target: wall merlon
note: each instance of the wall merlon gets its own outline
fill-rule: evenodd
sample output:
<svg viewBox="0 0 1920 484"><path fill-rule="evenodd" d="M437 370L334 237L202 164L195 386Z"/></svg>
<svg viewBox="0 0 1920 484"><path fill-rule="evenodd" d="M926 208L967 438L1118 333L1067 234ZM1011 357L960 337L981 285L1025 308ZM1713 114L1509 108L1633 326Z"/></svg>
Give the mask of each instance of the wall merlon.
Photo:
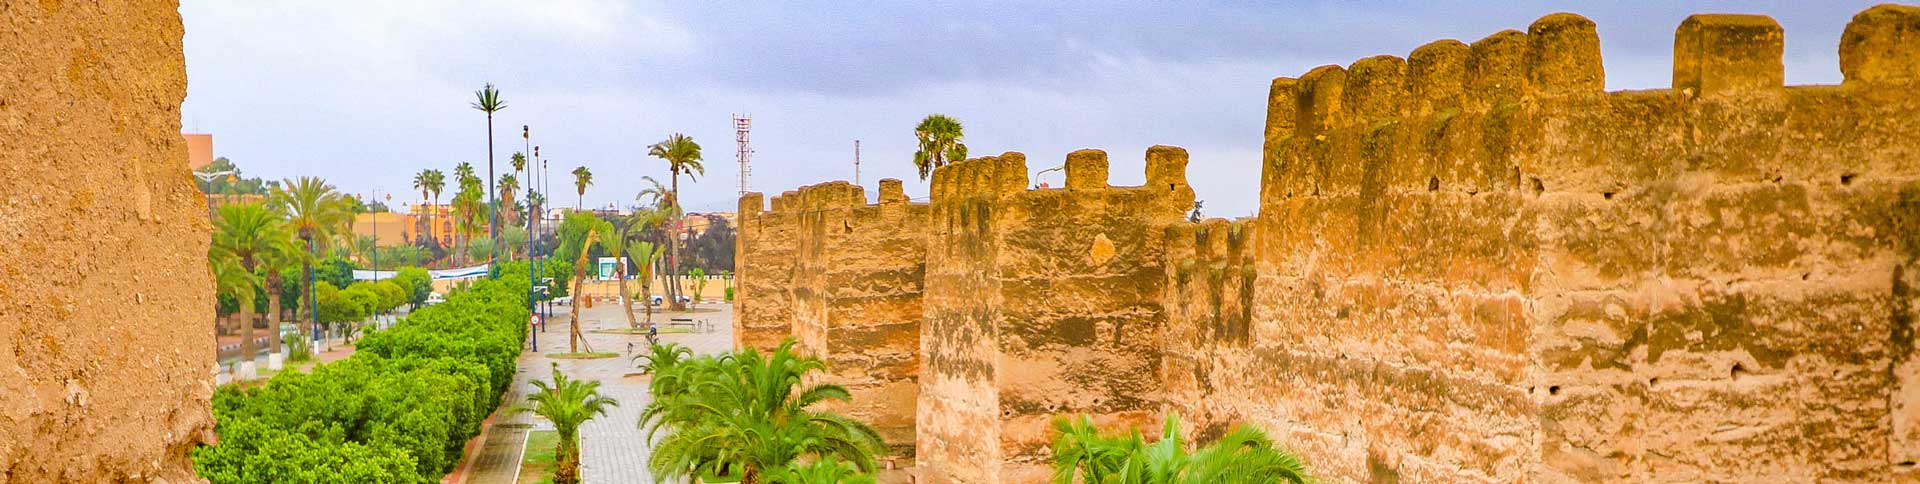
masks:
<svg viewBox="0 0 1920 484"><path fill-rule="evenodd" d="M1411 52L1407 60L1408 92L1412 103L1410 113L1419 116L1425 116L1459 106L1465 93L1466 81L1466 67L1470 49L1468 45L1457 40L1446 39L1424 45Z"/></svg>
<svg viewBox="0 0 1920 484"><path fill-rule="evenodd" d="M1347 73L1344 67L1336 65L1327 65L1313 69L1299 79L1296 110L1300 118L1296 125L1299 131L1316 136L1342 124L1340 117L1344 114L1341 104Z"/></svg>
<svg viewBox="0 0 1920 484"><path fill-rule="evenodd" d="M903 184L902 180L893 178L880 179L879 186L879 203L884 204L899 202L905 202L910 199L904 192Z"/></svg>
<svg viewBox="0 0 1920 484"><path fill-rule="evenodd" d="M1840 66L1846 83L1883 84L1905 84L1920 83L1920 7L1903 5L1883 4L1868 9L1856 15L1846 26L1839 48Z"/></svg>
<svg viewBox="0 0 1920 484"><path fill-rule="evenodd" d="M1348 67L1342 103L1351 114L1349 118L1363 127L1399 118L1406 100L1406 60L1390 55L1379 55L1358 60Z"/></svg>
<svg viewBox="0 0 1920 484"><path fill-rule="evenodd" d="M1507 103L1518 101L1525 87L1527 80L1526 60L1529 49L1527 34L1514 30L1504 30L1471 43L1466 66L1468 92L1474 94L1467 98L1467 105L1474 106L1481 110Z"/></svg>
<svg viewBox="0 0 1920 484"><path fill-rule="evenodd" d="M765 210L765 203L763 194L759 192L747 192L740 197L738 203L737 217L743 222L755 217L759 216L761 212Z"/></svg>
<svg viewBox="0 0 1920 484"><path fill-rule="evenodd" d="M1172 205L1183 213L1194 201L1195 193L1188 183L1186 172L1189 159L1188 153L1184 148L1165 145L1156 145L1148 148L1146 155L1146 176L1147 186L1155 190L1166 190Z"/></svg>
<svg viewBox="0 0 1920 484"><path fill-rule="evenodd" d="M1109 178L1109 166L1107 155L1104 151L1096 149L1081 149L1068 154L1064 165L1066 176L1066 188L1073 190L1094 190L1106 188Z"/></svg>
<svg viewBox="0 0 1920 484"><path fill-rule="evenodd" d="M1711 95L1720 93L1779 88L1784 85L1784 68L1782 60L1784 44L1783 30L1777 22L1768 16L1731 14L1696 14L1685 19L1676 30L1674 43L1673 88L1679 90L1691 90L1694 95Z"/></svg>
<svg viewBox="0 0 1920 484"><path fill-rule="evenodd" d="M1527 37L1529 45L1527 61L1530 87L1536 92L1549 95L1594 94L1604 92L1604 72L1598 36L1595 23L1580 15L1569 13L1554 13L1541 18L1530 25Z"/></svg>
<svg viewBox="0 0 1920 484"><path fill-rule="evenodd" d="M1297 85L1299 80L1289 77L1280 77L1273 80L1269 89L1265 137L1265 147L1270 154L1274 144L1279 140L1292 136L1295 130L1298 117Z"/></svg>
<svg viewBox="0 0 1920 484"><path fill-rule="evenodd" d="M991 188L996 195L1005 196L1021 193L1027 190L1028 182L1028 174L1025 155L1022 153L1009 151L999 156L993 166L994 172Z"/></svg>

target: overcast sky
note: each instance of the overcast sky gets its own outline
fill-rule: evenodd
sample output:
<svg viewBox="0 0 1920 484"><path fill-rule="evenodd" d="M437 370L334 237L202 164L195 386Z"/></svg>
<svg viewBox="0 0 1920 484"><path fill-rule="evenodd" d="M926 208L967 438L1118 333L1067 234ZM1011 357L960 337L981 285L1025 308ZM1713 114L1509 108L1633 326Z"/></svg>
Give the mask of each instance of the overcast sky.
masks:
<svg viewBox="0 0 1920 484"><path fill-rule="evenodd" d="M182 111L185 131L214 133L215 154L236 161L248 175L276 178L318 174L350 193L392 192L396 201L419 199L409 185L413 172L469 161L486 173L485 117L468 106L482 83L495 82L509 106L494 119L498 174L511 170L506 157L521 149L520 126L529 125L549 167L556 205L576 202L568 171L584 164L596 174L584 203L631 205L640 175L665 179L664 163L644 155L647 146L679 131L702 143L709 175L682 187L690 210L733 210L737 184L731 113L753 114L754 190L774 193L821 181L853 178L853 139L862 140L862 181L871 190L880 177L903 178L914 198L927 193L911 166L913 124L930 112L962 119L972 155L1025 152L1032 172L1059 165L1068 151L1091 147L1109 151L1114 184L1141 183L1144 150L1155 143L1186 147L1192 155L1189 177L1211 216L1249 216L1255 211L1266 91L1270 79L1377 54L1404 55L1423 43L1442 38L1474 40L1560 10L1580 13L1598 22L1609 90L1668 87L1673 30L1689 12L1764 13L1786 28L1786 77L1789 84L1838 83L1836 44L1847 20L1874 1L1684 2L1320 2L1203 4L1195 2L816 2L639 2L619 0L325 0L183 0L189 94ZM1037 180L1062 183L1056 172Z"/></svg>

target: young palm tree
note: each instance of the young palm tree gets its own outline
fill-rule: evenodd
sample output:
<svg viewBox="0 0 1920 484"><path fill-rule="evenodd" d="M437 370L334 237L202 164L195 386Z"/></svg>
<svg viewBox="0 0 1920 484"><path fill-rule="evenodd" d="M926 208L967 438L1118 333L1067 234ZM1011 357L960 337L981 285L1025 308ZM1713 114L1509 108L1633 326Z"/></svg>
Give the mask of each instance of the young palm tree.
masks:
<svg viewBox="0 0 1920 484"><path fill-rule="evenodd" d="M834 458L828 457L803 466L790 465L778 468L768 474L768 482L775 484L813 484L822 483L845 484L875 484L875 479L870 475L860 473L857 466L841 462Z"/></svg>
<svg viewBox="0 0 1920 484"><path fill-rule="evenodd" d="M268 297L268 325L271 329L269 337L271 352L277 353L281 351L282 338L280 333L281 293L285 283L283 273L305 259L305 254L296 246L289 233L287 238L281 241L279 249L262 255L256 262L263 275L264 289Z"/></svg>
<svg viewBox="0 0 1920 484"><path fill-rule="evenodd" d="M751 348L720 358L696 358L675 366L670 372L654 378L684 383L684 387L666 389L643 411L641 425L648 429L650 441L655 431L668 431L657 443L648 465L656 476L669 478L703 475L739 475L741 484L762 484L768 473L804 460L834 458L852 463L860 472L873 472L876 457L884 452L884 445L876 432L862 422L812 408L824 402L851 400L846 388L829 384L802 384L814 380L807 375L826 366L819 358L795 356L791 338L767 354Z"/></svg>
<svg viewBox="0 0 1920 484"><path fill-rule="evenodd" d="M651 324L651 317L653 313L651 301L651 283L654 276L654 266L660 254L656 245L646 241L631 241L626 250L627 257L635 263L640 272L636 275L640 282L641 288L638 295L647 303L643 303L646 318L645 322ZM627 310L631 320L631 311L630 306Z"/></svg>
<svg viewBox="0 0 1920 484"><path fill-rule="evenodd" d="M683 210L678 201L678 181L682 174L688 175L689 181L694 181L697 176L705 176L700 145L690 137L679 133L674 133L662 142L651 146L648 155L667 161L671 175L671 190L667 202L669 216L677 221ZM679 273L678 246L677 238L669 234L666 241L666 274L670 276ZM675 278L669 277L666 283L669 299L668 303L671 310L680 311L685 309L685 305L680 300L680 286Z"/></svg>
<svg viewBox="0 0 1920 484"><path fill-rule="evenodd" d="M1165 421L1160 439L1150 445L1136 429L1125 435L1101 436L1088 417L1073 419L1063 417L1055 420L1056 437L1053 443L1054 459L1053 484L1198 484L1202 483L1255 484L1282 482L1296 484L1311 482L1312 478L1299 458L1287 450L1277 446L1255 427L1238 426L1211 444L1189 453L1182 437L1178 418L1170 414Z"/></svg>
<svg viewBox="0 0 1920 484"><path fill-rule="evenodd" d="M472 108L486 113L487 125L487 145L489 169L486 180L488 184L486 193L489 198L487 205L489 209L489 237L497 239L497 227L498 223L497 212L492 210L495 205L491 198L495 192L492 185L494 178L494 154L492 121L495 113L506 108L506 102L500 98L498 90L490 83L486 83L482 90L475 91L476 101L472 104Z"/></svg>
<svg viewBox="0 0 1920 484"><path fill-rule="evenodd" d="M242 323L242 361L251 361L255 354L252 313L255 289L261 285L256 271L262 258L273 257L285 250L290 238L283 222L277 214L256 203L221 206L210 250L210 258L230 260L243 275L225 275L229 280L244 283L245 289L233 289L244 294L239 312Z"/></svg>
<svg viewBox="0 0 1920 484"><path fill-rule="evenodd" d="M313 271L312 264L320 250L339 233L351 233L348 229L352 216L343 196L330 185L316 177L301 177L283 181L271 191L267 200L270 207L286 220L288 226L303 243L305 256L301 258L304 274L309 283L307 287L312 288ZM311 289L304 293L309 311L301 323L303 334L311 334L315 303Z"/></svg>
<svg viewBox="0 0 1920 484"><path fill-rule="evenodd" d="M704 290L704 286L708 283L704 269L696 267L688 270L687 273L688 280L693 284L694 288L693 292L695 300L701 300Z"/></svg>
<svg viewBox="0 0 1920 484"><path fill-rule="evenodd" d="M593 176L590 170L586 166L581 166L571 171L575 178L575 184L578 197L576 206L576 210L582 209L584 193L587 187L593 185Z"/></svg>
<svg viewBox="0 0 1920 484"><path fill-rule="evenodd" d="M257 276L243 267L240 261L229 255L223 255L212 249L209 255L210 266L218 294L234 298L238 303L237 311L234 316L239 322L242 341L240 362L253 361L251 357L256 350L253 341L252 312L259 282Z"/></svg>
<svg viewBox="0 0 1920 484"><path fill-rule="evenodd" d="M579 481L578 468L579 463L578 428L587 421L607 413L610 408L619 405L616 400L598 394L599 381L571 380L555 366L552 375L553 385L537 380L531 382L538 391L527 396L527 403L516 408L521 411L529 411L552 422L559 437L555 452L556 467L553 483L574 483Z"/></svg>
<svg viewBox="0 0 1920 484"><path fill-rule="evenodd" d="M664 185L649 176L642 176L643 188L637 193L635 201L646 207L652 207L664 212L671 209L672 205L669 201L672 195Z"/></svg>
<svg viewBox="0 0 1920 484"><path fill-rule="evenodd" d="M915 154L913 161L922 180L926 180L937 167L965 159L968 150L963 142L963 127L957 119L943 114L932 114L923 119L914 130L919 149Z"/></svg>

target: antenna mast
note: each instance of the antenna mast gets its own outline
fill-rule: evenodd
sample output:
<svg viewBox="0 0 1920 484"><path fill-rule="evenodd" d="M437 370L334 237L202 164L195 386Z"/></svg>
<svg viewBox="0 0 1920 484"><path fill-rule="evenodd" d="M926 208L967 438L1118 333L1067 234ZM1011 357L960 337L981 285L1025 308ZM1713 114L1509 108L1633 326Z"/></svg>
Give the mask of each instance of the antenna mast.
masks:
<svg viewBox="0 0 1920 484"><path fill-rule="evenodd" d="M751 116L734 114L732 118L736 132L737 152L737 159L740 169L738 177L739 195L744 196L749 190L749 182L751 170L750 165L752 151L749 145L749 133L751 125Z"/></svg>
<svg viewBox="0 0 1920 484"><path fill-rule="evenodd" d="M861 185L860 162L860 140L856 139L854 142L854 171L855 169L854 184L857 186Z"/></svg>

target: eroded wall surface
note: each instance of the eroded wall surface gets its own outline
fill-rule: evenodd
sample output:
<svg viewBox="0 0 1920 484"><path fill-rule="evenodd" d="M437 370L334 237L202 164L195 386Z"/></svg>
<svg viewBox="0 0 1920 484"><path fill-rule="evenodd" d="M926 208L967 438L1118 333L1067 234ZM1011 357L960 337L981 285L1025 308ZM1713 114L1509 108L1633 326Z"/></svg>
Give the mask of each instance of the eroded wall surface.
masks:
<svg viewBox="0 0 1920 484"><path fill-rule="evenodd" d="M1108 426L1142 424L1176 411L1204 438L1242 422L1257 425L1308 458L1317 474L1337 482L1880 482L1911 480L1920 452L1920 368L1912 354L1920 264L1920 8L1882 5L1854 17L1839 47L1845 83L1833 86L1783 86L1782 29L1765 16L1695 15L1675 29L1673 89L1605 93L1596 25L1578 15L1558 14L1469 43L1445 39L1397 56L1378 56L1276 80L1270 86L1259 215L1251 220L1185 222L1184 152L1156 147L1144 187L1106 187L1104 154L1087 150L1069 156L1064 189L1028 190L1025 158L1016 153L961 162L936 170L926 235L917 456L923 482L1038 482L1052 415L1089 414ZM794 317L786 331L805 334L807 317Z"/></svg>
<svg viewBox="0 0 1920 484"><path fill-rule="evenodd" d="M773 211L761 211L763 207L742 205L743 212L754 214L742 230L753 234L740 240L759 258L763 247L789 255L789 263L755 267L755 315L785 314L784 326L778 318L749 335L751 347L770 348L791 335L804 352L820 357L829 364L822 381L846 386L853 398L851 403L833 408L872 425L891 446L887 460L899 468L913 465L918 384L922 281L924 277L927 204L909 202L898 179L881 180L879 202L867 205L864 189L841 181L805 187L775 198Z"/></svg>
<svg viewBox="0 0 1920 484"><path fill-rule="evenodd" d="M0 158L0 289L0 403L0 482L193 482L189 448L212 437L213 291L206 260L209 230L202 197L190 181L178 110L187 88L182 53L182 26L175 1L37 2L0 4Z"/></svg>

